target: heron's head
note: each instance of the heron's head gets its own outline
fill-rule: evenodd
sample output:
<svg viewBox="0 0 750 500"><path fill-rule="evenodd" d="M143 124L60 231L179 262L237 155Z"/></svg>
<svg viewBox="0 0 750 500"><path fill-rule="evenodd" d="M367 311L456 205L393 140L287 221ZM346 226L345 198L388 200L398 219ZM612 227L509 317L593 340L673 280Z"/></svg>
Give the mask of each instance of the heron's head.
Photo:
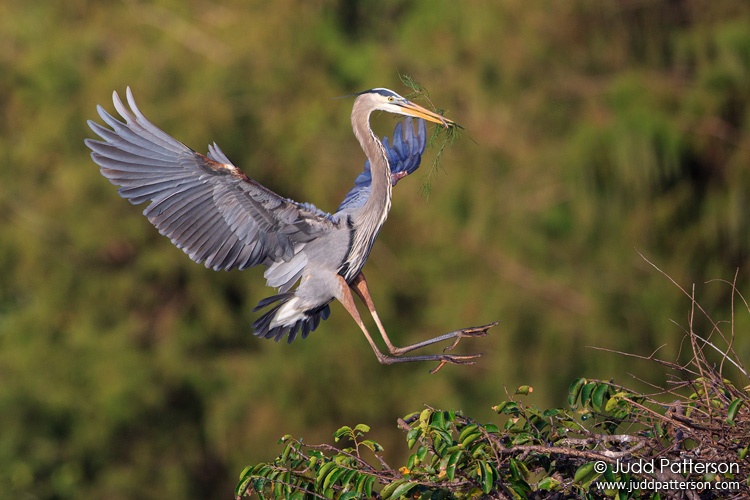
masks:
<svg viewBox="0 0 750 500"><path fill-rule="evenodd" d="M382 88L376 88L359 93L356 101L366 110L369 112L377 110L424 119L428 121L440 124L448 128L455 125L455 123L439 114L431 111L414 103L394 92L388 89Z"/></svg>

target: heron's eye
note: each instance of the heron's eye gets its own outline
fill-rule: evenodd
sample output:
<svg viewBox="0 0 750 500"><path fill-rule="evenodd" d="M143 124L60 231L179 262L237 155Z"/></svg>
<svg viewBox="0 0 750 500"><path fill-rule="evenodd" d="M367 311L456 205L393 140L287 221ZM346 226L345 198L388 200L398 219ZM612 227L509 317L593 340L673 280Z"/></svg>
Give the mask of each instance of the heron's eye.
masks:
<svg viewBox="0 0 750 500"><path fill-rule="evenodd" d="M388 96L388 102L394 102L394 100L395 100L393 96Z"/></svg>

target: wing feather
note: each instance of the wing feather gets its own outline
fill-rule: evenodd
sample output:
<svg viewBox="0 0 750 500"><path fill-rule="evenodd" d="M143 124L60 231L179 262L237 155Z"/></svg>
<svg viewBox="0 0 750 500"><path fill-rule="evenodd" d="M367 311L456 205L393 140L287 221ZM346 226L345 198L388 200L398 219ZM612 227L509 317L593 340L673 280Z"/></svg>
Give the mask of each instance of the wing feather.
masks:
<svg viewBox="0 0 750 500"><path fill-rule="evenodd" d="M207 156L197 153L153 125L139 110L128 87L126 94L127 107L117 94L113 92L113 106L124 122L112 116L100 106L96 108L107 127L89 120L90 127L102 140L86 139L85 143L92 151L91 155L105 177L118 187L120 195L135 204L150 202L143 213L155 227L194 260L214 269L246 268L259 264L269 265L291 260L299 246L339 226L337 219L308 204L301 204L282 197L249 178L233 165L215 143L211 145Z"/></svg>
<svg viewBox="0 0 750 500"><path fill-rule="evenodd" d="M424 120L417 118L417 130L415 134L412 118L407 116L403 121L397 123L394 129L392 143L385 136L382 141L391 170L393 184L395 185L399 179L414 172L420 166L421 158L426 146L426 124ZM365 162L364 169L355 180L355 185L347 194L336 212L363 206L370 194L372 177L371 177L369 160Z"/></svg>

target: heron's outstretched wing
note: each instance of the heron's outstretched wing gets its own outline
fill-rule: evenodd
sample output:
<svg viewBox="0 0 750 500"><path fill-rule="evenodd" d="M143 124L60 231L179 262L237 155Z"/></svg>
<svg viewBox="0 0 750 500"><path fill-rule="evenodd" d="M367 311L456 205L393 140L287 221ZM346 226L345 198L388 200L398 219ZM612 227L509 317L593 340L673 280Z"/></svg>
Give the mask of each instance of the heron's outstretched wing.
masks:
<svg viewBox="0 0 750 500"><path fill-rule="evenodd" d="M422 155L425 149L427 140L426 123L421 118L417 120L417 131L415 135L411 117L406 117L403 121L398 123L394 129L392 145L388 142L388 138L384 137L382 142L390 165L393 186L402 178L412 173L419 167ZM372 180L369 159L365 163L364 169L355 180L355 185L347 194L336 211L355 208L363 206L370 194Z"/></svg>
<svg viewBox="0 0 750 500"><path fill-rule="evenodd" d="M118 121L98 105L98 113L109 128L89 120L89 127L104 140L85 139L85 143L92 150L91 157L101 168L101 173L119 188L120 195L134 204L150 202L144 213L154 226L192 259L214 270L239 268L290 260L294 255L295 247L337 227L336 219L308 204L300 204L280 196L251 179L234 166L215 144L209 146L208 156L197 153L161 130L147 120L137 107L129 87L126 93L129 110L122 102L117 93L113 93L114 106L125 122Z"/></svg>

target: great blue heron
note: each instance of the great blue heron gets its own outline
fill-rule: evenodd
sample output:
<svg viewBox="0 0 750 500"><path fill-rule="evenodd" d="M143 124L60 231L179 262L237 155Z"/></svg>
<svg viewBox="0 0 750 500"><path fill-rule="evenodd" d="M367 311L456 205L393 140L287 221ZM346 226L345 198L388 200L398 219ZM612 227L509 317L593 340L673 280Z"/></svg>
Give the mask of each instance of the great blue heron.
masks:
<svg viewBox="0 0 750 500"><path fill-rule="evenodd" d="M278 289L279 293L260 301L254 311L270 306L269 310L253 323L254 335L278 340L287 335L290 343L300 332L303 339L330 315L329 303L335 298L339 300L361 329L381 364L417 361L438 361L436 371L446 364L469 364L480 355L446 355L462 338L482 336L496 323L458 330L404 347L396 347L389 338L376 312L362 269L391 206L392 183L399 177L392 174L388 152L369 126L369 116L377 110L424 119L448 127L456 124L442 116L413 103L388 89L376 88L357 94L350 117L354 133L369 161L369 180L367 165L355 186L335 213L328 214L307 203L298 203L278 195L247 176L231 163L215 143L209 146L207 156L194 151L153 125L139 110L129 88L125 92L129 110L114 91L113 104L125 122L115 119L101 107L97 107L100 117L111 129L89 120L88 125L103 141L86 139L92 158L101 168L101 173L119 188L119 194L134 204L151 201L143 213L155 227L193 260L215 270L243 269L263 263L267 285ZM360 297L369 310L388 350L388 354L381 353L363 322L353 299L352 290ZM454 342L440 354L404 356L408 352L448 339ZM421 154L424 138L421 132Z"/></svg>

